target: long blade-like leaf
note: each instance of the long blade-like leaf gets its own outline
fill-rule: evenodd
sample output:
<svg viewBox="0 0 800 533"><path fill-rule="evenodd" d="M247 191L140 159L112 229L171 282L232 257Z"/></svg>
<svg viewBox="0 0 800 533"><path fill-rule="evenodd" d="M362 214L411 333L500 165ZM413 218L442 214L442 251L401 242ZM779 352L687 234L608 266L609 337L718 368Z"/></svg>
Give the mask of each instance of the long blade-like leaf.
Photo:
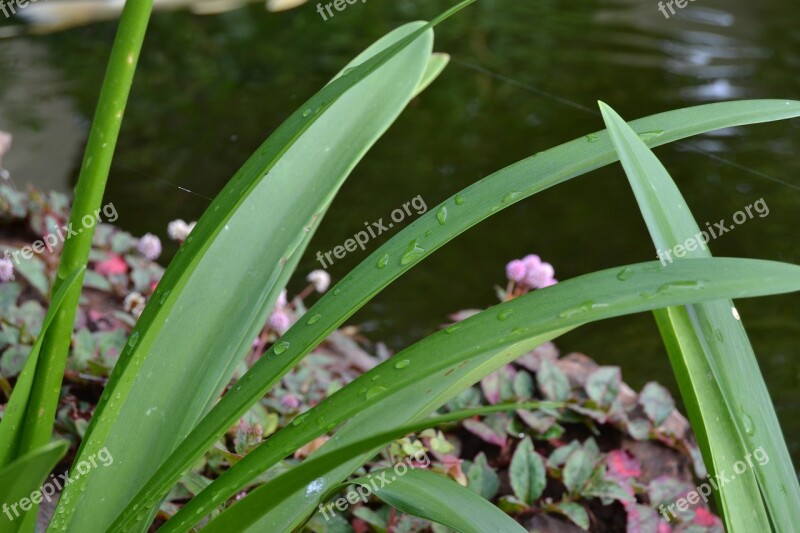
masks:
<svg viewBox="0 0 800 533"><path fill-rule="evenodd" d="M227 394L200 423L129 504L125 512L129 518L145 503L162 497L196 458L200 456L290 369L337 327L385 287L439 248L485 218L533 194L616 161L617 155L606 131L590 135L592 142L583 137L546 151L512 165L472 185L422 216L373 253L313 306L307 313L322 317L312 325L299 321L281 339L290 346L279 358L271 348L235 387L236 394ZM637 120L632 124L636 130L647 134L644 141L652 147L717 129L800 116L800 103L774 100L718 103L668 112Z"/></svg>
<svg viewBox="0 0 800 533"><path fill-rule="evenodd" d="M377 490L375 494L386 503L403 512L441 524L459 532L468 533L485 533L489 531L500 533L524 533L528 531L498 508L474 492L443 476L426 470L413 469L401 476L395 476L394 471L389 468L390 482ZM367 479L358 479L353 482L370 486ZM373 474L379 477L382 472L378 471Z"/></svg>
<svg viewBox="0 0 800 533"><path fill-rule="evenodd" d="M82 276L86 267L81 267L72 272L63 282L52 298L39 335L31 350L15 385L8 403L6 404L2 422L0 422L0 468L7 465L20 455L26 453L22 448L23 435L26 429L25 419L28 412L33 409L29 404L34 380L38 367L39 356L46 333L50 327L65 301L68 292L72 290Z"/></svg>
<svg viewBox="0 0 800 533"><path fill-rule="evenodd" d="M100 209L124 112L152 8L153 0L138 0L126 3L112 50L79 177L71 210L69 227L81 228L65 241L53 289L54 295L76 269L81 269L80 282L68 291L61 311L56 314L52 325L45 335L29 401L34 416L28 416L21 445L23 453L37 449L50 440L81 292L83 272L88 263L94 231L94 222ZM94 219L91 226L83 222L86 217Z"/></svg>
<svg viewBox="0 0 800 533"><path fill-rule="evenodd" d="M699 259L665 267L658 263L645 263L588 274L524 296L482 312L449 329L435 334L417 343L358 378L352 383L298 418L236 464L191 501L162 528L163 533L183 530L232 495L242 484L306 443L353 416L359 414L320 449L320 453L356 442L376 432L407 424L429 414L467 386L539 344L575 327L594 321L654 309L727 297L744 297L800 290L800 267L772 262L735 259ZM303 500L281 507L279 520L275 516L263 517L256 526L273 530L287 530L295 527L316 504L316 498L369 458L368 454L315 477L314 490L303 492ZM259 507L265 513L275 508L274 504L263 500Z"/></svg>
<svg viewBox="0 0 800 533"><path fill-rule="evenodd" d="M0 516L0 530L4 533L15 533L23 530L23 524L32 531L30 524L35 523L35 511L31 509L30 503L32 494L40 489L44 481L69 448L68 441L61 440L46 445L23 455L0 470L0 502L3 506L3 512ZM30 510L26 513L20 505L22 498L27 498L29 503L24 506ZM37 500L41 500L41 492Z"/></svg>
<svg viewBox="0 0 800 533"><path fill-rule="evenodd" d="M396 427L322 455L318 454L297 467L275 478L276 482L259 488L246 498L229 511L209 523L203 530L209 533L229 531L248 531L254 524L263 510L257 507L262 501L272 500L276 506L283 505L292 493L301 489L313 482L320 471L324 471L353 457L382 446L397 438L426 429L476 416L482 416L490 413L525 408L525 404L501 404L493 406L464 410L430 418L414 424ZM475 511L490 513L490 515L482 520L471 511L460 507L455 507L465 518L474 519L476 524L482 524L488 528L476 530L464 523L464 530L456 527L456 531L496 531L492 524L499 525L503 530L520 531L513 527L518 524L505 515L505 521L495 514L501 511L493 506L485 507L486 501L476 495L482 502ZM443 512L436 513L439 518L452 522L452 526L463 525L454 517L445 517ZM436 481L431 481L437 486L442 486ZM351 483L359 483L358 478Z"/></svg>
<svg viewBox="0 0 800 533"><path fill-rule="evenodd" d="M138 323L104 393L81 451L81 457L105 445L115 457L125 451L125 455L108 468L94 471L67 487L69 504L62 504L50 528L56 530L66 526L73 531L107 527L216 399L235 366L252 343L339 187L357 162L401 112L418 87L429 62L433 40L431 25L419 22L400 28L372 47L358 66L348 69L308 101L279 128L243 167L210 206L168 269ZM147 528L149 515L138 509L139 528ZM82 501L104 501L103 507L81 505Z"/></svg>
<svg viewBox="0 0 800 533"><path fill-rule="evenodd" d="M704 456L712 472L731 471L737 461L743 461L758 448L762 448L770 459L767 463L736 476L736 482L722 486L718 494L728 529L740 531L764 530L770 526L764 503L777 530L787 530L800 523L800 486L776 415L756 359L743 326L731 300L695 304L687 312L662 311L657 320L663 332L670 325L673 331L667 334L673 339L671 359L682 358L676 365L689 373L678 382L692 381L691 389L684 385L682 391L688 404L695 404L693 426L705 436ZM686 258L711 257L702 234L678 188L662 164L619 115L601 102L602 112L656 247L660 251L670 250L679 245L687 249ZM710 372L715 382L699 384L706 381ZM702 397L694 394L700 392L695 386L706 390ZM696 246L683 246L691 240Z"/></svg>

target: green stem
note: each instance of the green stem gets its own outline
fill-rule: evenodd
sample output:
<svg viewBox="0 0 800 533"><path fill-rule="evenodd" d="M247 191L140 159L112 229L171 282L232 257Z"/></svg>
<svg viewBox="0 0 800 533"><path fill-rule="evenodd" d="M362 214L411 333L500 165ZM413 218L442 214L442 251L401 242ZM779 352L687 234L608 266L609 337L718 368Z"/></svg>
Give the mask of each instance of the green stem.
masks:
<svg viewBox="0 0 800 533"><path fill-rule="evenodd" d="M87 265L92 243L96 214L100 209L124 113L152 7L153 0L129 0L125 5L107 69L76 189L70 219L75 234L65 241L52 291L57 291L73 270ZM40 362L36 372L32 394L28 405L26 426L20 453L24 453L45 444L50 440L75 319L81 293L82 275L81 280L70 289L50 328L45 335ZM84 217L92 217L92 223L87 226L82 223Z"/></svg>

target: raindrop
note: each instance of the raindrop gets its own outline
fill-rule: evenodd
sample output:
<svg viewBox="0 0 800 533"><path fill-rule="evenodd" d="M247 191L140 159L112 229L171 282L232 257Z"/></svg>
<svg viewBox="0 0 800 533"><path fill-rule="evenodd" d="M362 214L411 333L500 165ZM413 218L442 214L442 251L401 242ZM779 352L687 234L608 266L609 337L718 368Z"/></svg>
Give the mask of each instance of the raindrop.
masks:
<svg viewBox="0 0 800 533"><path fill-rule="evenodd" d="M497 317L499 321L504 321L514 314L514 309L507 309L500 312Z"/></svg>
<svg viewBox="0 0 800 533"><path fill-rule="evenodd" d="M401 258L400 265L406 265L414 261L423 257L425 250L419 246L417 238L410 243L408 248Z"/></svg>
<svg viewBox="0 0 800 533"><path fill-rule="evenodd" d="M462 323L456 323L446 328L445 331L446 334L451 334L453 333L462 327Z"/></svg>
<svg viewBox="0 0 800 533"><path fill-rule="evenodd" d="M380 258L379 259L377 263L377 269L381 269L385 268L388 263L390 257L388 253L386 253Z"/></svg>
<svg viewBox="0 0 800 533"><path fill-rule="evenodd" d="M744 427L745 433L749 436L753 436L755 432L754 424L751 418L748 414L743 412L742 415L742 420Z"/></svg>
<svg viewBox="0 0 800 533"><path fill-rule="evenodd" d="M319 314L315 314L305 323L308 325L312 325L316 323L321 319L321 315Z"/></svg>
<svg viewBox="0 0 800 533"><path fill-rule="evenodd" d="M403 369L409 366L410 364L410 360L406 359L399 361L395 364L395 368L398 369Z"/></svg>
<svg viewBox="0 0 800 533"><path fill-rule="evenodd" d="M461 205L465 202L465 198L459 194L458 193L455 197L455 202L457 205Z"/></svg>
<svg viewBox="0 0 800 533"><path fill-rule="evenodd" d="M130 349L133 350L138 342L139 334L138 332L134 332L129 338L127 344Z"/></svg>
<svg viewBox="0 0 800 533"><path fill-rule="evenodd" d="M448 213L446 206L442 205L444 206L441 206L436 215L440 225L444 225L446 222L447 217Z"/></svg>
<svg viewBox="0 0 800 533"><path fill-rule="evenodd" d="M638 134L640 138L644 141L648 141L659 137L664 134L664 130L655 130L653 131L642 132Z"/></svg>
<svg viewBox="0 0 800 533"><path fill-rule="evenodd" d="M705 285L705 283L701 281L682 281L678 282L673 282L662 285L658 290L658 294L675 294L702 289Z"/></svg>
<svg viewBox="0 0 800 533"><path fill-rule="evenodd" d="M382 385L378 385L369 389L366 393L366 400L369 400L374 397L388 390L388 388Z"/></svg>
<svg viewBox="0 0 800 533"><path fill-rule="evenodd" d="M617 275L617 279L621 281L626 281L631 278L634 274L634 270L629 267L624 267Z"/></svg>
<svg viewBox="0 0 800 533"><path fill-rule="evenodd" d="M286 341L281 341L274 346L274 354L279 355L283 353L290 347L290 343Z"/></svg>

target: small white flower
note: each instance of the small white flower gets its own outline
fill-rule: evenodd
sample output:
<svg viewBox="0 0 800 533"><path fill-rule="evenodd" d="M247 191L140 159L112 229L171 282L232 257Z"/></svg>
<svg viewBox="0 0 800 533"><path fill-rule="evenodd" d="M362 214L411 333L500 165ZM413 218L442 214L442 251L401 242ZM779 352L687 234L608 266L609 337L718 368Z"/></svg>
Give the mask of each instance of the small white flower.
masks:
<svg viewBox="0 0 800 533"><path fill-rule="evenodd" d="M146 301L145 297L141 294L137 292L134 292L127 295L124 300L123 304L125 311L131 313L134 317L138 319L142 313L145 307Z"/></svg>
<svg viewBox="0 0 800 533"><path fill-rule="evenodd" d="M282 335L290 328L292 323L289 315L284 310L276 310L271 313L268 321L269 327L280 335Z"/></svg>
<svg viewBox="0 0 800 533"><path fill-rule="evenodd" d="M7 258L2 258L0 261L0 282L7 282L15 280L13 262Z"/></svg>
<svg viewBox="0 0 800 533"><path fill-rule="evenodd" d="M331 280L330 276L326 271L322 270L315 270L307 275L307 281L313 285L316 291L320 293L324 293L330 286Z"/></svg>
<svg viewBox="0 0 800 533"><path fill-rule="evenodd" d="M181 219L176 219L178 220L171 221L168 225L167 231L168 235L171 240L178 241L182 242L186 240L190 232L190 228L185 221Z"/></svg>
<svg viewBox="0 0 800 533"><path fill-rule="evenodd" d="M162 246L160 240L157 236L147 233L139 239L137 246L138 251L148 259L154 261L159 257L162 251Z"/></svg>
<svg viewBox="0 0 800 533"><path fill-rule="evenodd" d="M277 300L276 305L277 308L281 308L286 307L288 303L287 291L285 288L280 294Z"/></svg>

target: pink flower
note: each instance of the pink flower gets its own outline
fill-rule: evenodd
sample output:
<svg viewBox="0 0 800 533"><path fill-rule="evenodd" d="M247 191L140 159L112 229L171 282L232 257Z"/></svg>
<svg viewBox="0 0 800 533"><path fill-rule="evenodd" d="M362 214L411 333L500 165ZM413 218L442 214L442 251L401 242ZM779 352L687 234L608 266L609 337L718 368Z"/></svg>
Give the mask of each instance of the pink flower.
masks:
<svg viewBox="0 0 800 533"><path fill-rule="evenodd" d="M513 260L506 265L506 275L509 280L517 283L521 283L525 278L527 270L525 263L521 260Z"/></svg>
<svg viewBox="0 0 800 533"><path fill-rule="evenodd" d="M282 307L286 307L288 303L287 294L287 292L285 288L279 295L279 296L276 303L276 307L280 308Z"/></svg>
<svg viewBox="0 0 800 533"><path fill-rule="evenodd" d="M525 279L525 284L531 288L538 289L552 285L554 280L554 268L548 263L540 263L537 267L528 269Z"/></svg>
<svg viewBox="0 0 800 533"><path fill-rule="evenodd" d="M524 257L522 261L525 265L528 272L532 272L539 268L542 262L539 256L531 254Z"/></svg>
<svg viewBox="0 0 800 533"><path fill-rule="evenodd" d="M9 282L15 280L14 273L14 268L13 264L11 260L7 258L2 258L0 261L0 282Z"/></svg>
<svg viewBox="0 0 800 533"><path fill-rule="evenodd" d="M149 260L154 261L159 257L162 251L162 246L159 238L153 234L147 233L139 239L137 246L138 251Z"/></svg>
<svg viewBox="0 0 800 533"><path fill-rule="evenodd" d="M300 405L299 399L294 395L288 392L281 400L281 404L285 407L295 409Z"/></svg>
<svg viewBox="0 0 800 533"><path fill-rule="evenodd" d="M280 334L284 333L288 330L291 325L291 320L289 316L286 312L281 309L279 309L272 312L269 318L269 327L274 331Z"/></svg>
<svg viewBox="0 0 800 533"><path fill-rule="evenodd" d="M109 256L106 260L96 263L94 270L99 274L106 276L125 274L128 272L128 265L119 255L113 254L109 254Z"/></svg>

